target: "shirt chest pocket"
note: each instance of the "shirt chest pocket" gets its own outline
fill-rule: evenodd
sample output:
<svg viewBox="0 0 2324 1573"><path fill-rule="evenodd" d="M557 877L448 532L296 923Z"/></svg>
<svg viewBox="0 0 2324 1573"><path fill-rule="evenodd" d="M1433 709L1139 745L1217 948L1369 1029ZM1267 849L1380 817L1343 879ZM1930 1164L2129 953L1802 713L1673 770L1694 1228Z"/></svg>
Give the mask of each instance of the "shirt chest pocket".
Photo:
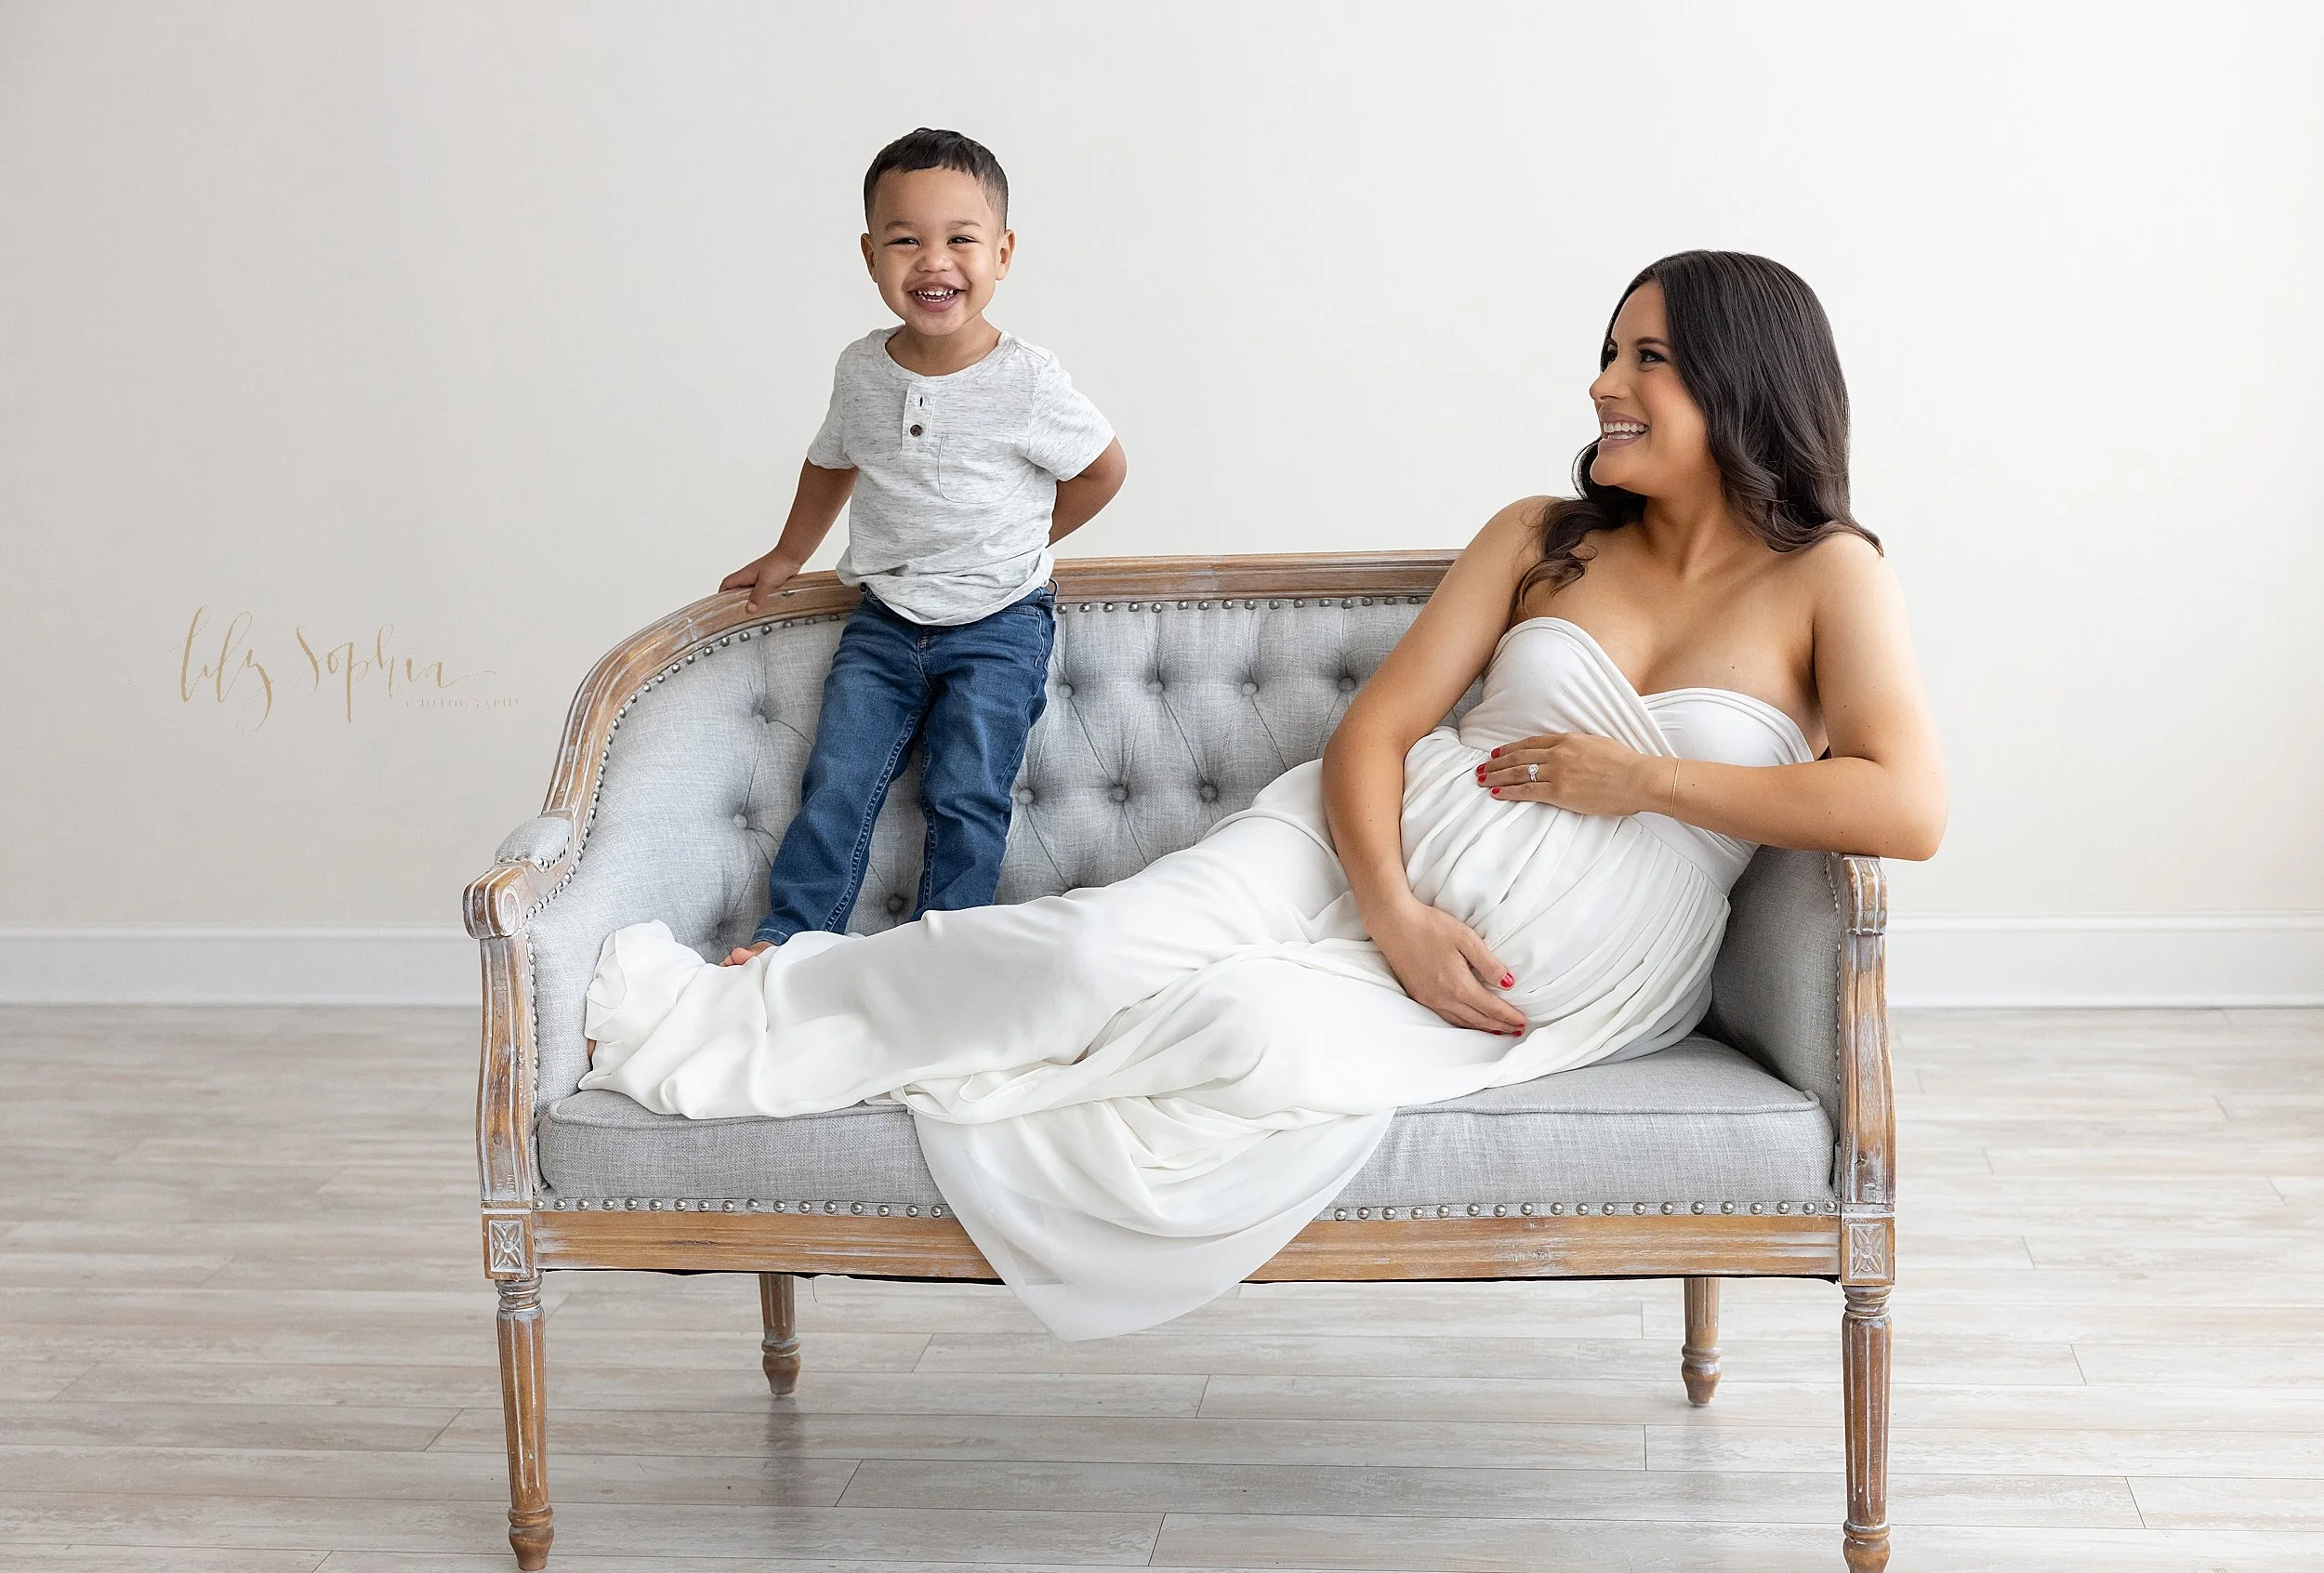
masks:
<svg viewBox="0 0 2324 1573"><path fill-rule="evenodd" d="M940 440L937 462L936 488L946 500L965 504L991 504L1009 498L1031 479L1034 468L1010 444L986 438L947 435Z"/></svg>

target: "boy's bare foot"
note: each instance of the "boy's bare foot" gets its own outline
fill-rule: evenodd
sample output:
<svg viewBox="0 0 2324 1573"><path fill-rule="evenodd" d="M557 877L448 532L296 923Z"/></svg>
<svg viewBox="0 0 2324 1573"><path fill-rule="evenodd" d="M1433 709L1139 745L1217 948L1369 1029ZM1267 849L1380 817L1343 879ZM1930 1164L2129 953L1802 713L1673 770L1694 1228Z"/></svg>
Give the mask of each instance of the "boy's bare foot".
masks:
<svg viewBox="0 0 2324 1573"><path fill-rule="evenodd" d="M735 947L720 965L731 967L744 964L756 955L771 947L772 942L759 942L750 945Z"/></svg>

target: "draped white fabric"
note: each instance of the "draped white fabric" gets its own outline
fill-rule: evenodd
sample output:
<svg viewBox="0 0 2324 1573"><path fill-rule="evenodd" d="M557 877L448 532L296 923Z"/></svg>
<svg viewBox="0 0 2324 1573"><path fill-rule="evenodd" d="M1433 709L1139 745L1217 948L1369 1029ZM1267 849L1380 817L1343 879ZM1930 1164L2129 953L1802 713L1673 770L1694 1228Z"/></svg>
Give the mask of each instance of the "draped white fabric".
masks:
<svg viewBox="0 0 2324 1573"><path fill-rule="evenodd" d="M1406 757L1402 839L1413 891L1472 926L1517 978L1508 995L1530 1023L1521 1039L1452 1026L1406 998L1365 932L1324 824L1318 763L1296 766L1195 844L1117 883L1010 905L933 915L870 937L805 932L734 969L707 964L654 921L609 935L587 997L593 1064L581 1087L618 1090L654 1111L699 1117L798 1115L887 1097L911 1108L931 1174L978 1247L1040 1319L1064 1339L1107 1336L1155 1325L1205 1302L1268 1260L1362 1168L1398 1106L1431 1103L1677 1042L1703 1015L1730 889L1752 847L1656 814L1612 819L1493 799L1475 784L1474 768L1493 747L1540 732L1592 732L1650 754L1770 766L1811 757L1796 724L1764 701L1718 688L1639 695L1586 631L1559 618L1531 618L1504 635L1473 710L1417 742Z"/></svg>

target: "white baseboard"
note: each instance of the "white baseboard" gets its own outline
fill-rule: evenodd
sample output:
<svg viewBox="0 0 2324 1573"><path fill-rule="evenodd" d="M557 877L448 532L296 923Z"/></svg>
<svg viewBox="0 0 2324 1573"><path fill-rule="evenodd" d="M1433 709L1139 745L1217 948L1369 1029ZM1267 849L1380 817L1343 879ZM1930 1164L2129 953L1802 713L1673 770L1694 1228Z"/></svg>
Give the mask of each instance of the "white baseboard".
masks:
<svg viewBox="0 0 2324 1573"><path fill-rule="evenodd" d="M452 1005L477 1008L482 998L479 944L456 927L431 925L324 928L122 924L0 928L0 1003Z"/></svg>
<svg viewBox="0 0 2324 1573"><path fill-rule="evenodd" d="M2232 913L2045 915L1896 914L1892 919L1888 971L1888 999L1896 1008L2324 1006L2324 911Z"/></svg>
<svg viewBox="0 0 2324 1573"><path fill-rule="evenodd" d="M1890 1000L1898 1007L2145 1007L2324 1005L2324 911L2135 915L1899 915L1893 923L1889 968ZM0 928L0 1003L478 1005L478 945L457 929L428 925L324 928L125 925Z"/></svg>

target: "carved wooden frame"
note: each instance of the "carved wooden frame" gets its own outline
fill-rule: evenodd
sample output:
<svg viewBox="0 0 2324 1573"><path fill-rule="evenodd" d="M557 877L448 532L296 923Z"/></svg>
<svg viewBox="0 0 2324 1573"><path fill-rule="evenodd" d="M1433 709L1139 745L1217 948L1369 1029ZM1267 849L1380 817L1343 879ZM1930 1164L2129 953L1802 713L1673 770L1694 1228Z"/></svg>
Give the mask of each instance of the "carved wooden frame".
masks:
<svg viewBox="0 0 2324 1573"><path fill-rule="evenodd" d="M536 1064L527 924L574 874L588 833L601 766L622 711L634 695L706 653L767 626L851 611L858 593L823 573L798 577L757 614L740 590L706 597L642 629L597 662L572 703L542 814L564 822L561 843L538 861L501 861L467 886L463 914L482 956L482 1020L477 1130L483 1268L495 1286L511 1495L509 1539L522 1569L544 1566L554 1532L546 1483L541 1274L561 1268L752 1272L762 1276L765 1373L777 1395L789 1392L799 1368L790 1275L836 1273L917 1279L995 1280L990 1267L954 1219L693 1210L573 1212L538 1206L533 1132ZM1886 892L1879 860L1831 853L1826 864L1842 925L1836 1045L1842 1117L1836 1154L1838 1212L1730 1213L1675 1209L1442 1218L1422 1208L1391 1219L1311 1223L1253 1280L1438 1280L1544 1277L1684 1277L1688 1328L1681 1364L1690 1400L1708 1403L1718 1380L1717 1278L1738 1276L1823 1277L1842 1284L1848 1504L1842 1552L1854 1573L1873 1573L1888 1561L1885 1496L1889 1348L1887 1301L1894 1276L1894 1118L1884 990ZM1452 559L1444 552L1060 561L1056 573L1060 603L1231 600L1353 601L1431 594Z"/></svg>

